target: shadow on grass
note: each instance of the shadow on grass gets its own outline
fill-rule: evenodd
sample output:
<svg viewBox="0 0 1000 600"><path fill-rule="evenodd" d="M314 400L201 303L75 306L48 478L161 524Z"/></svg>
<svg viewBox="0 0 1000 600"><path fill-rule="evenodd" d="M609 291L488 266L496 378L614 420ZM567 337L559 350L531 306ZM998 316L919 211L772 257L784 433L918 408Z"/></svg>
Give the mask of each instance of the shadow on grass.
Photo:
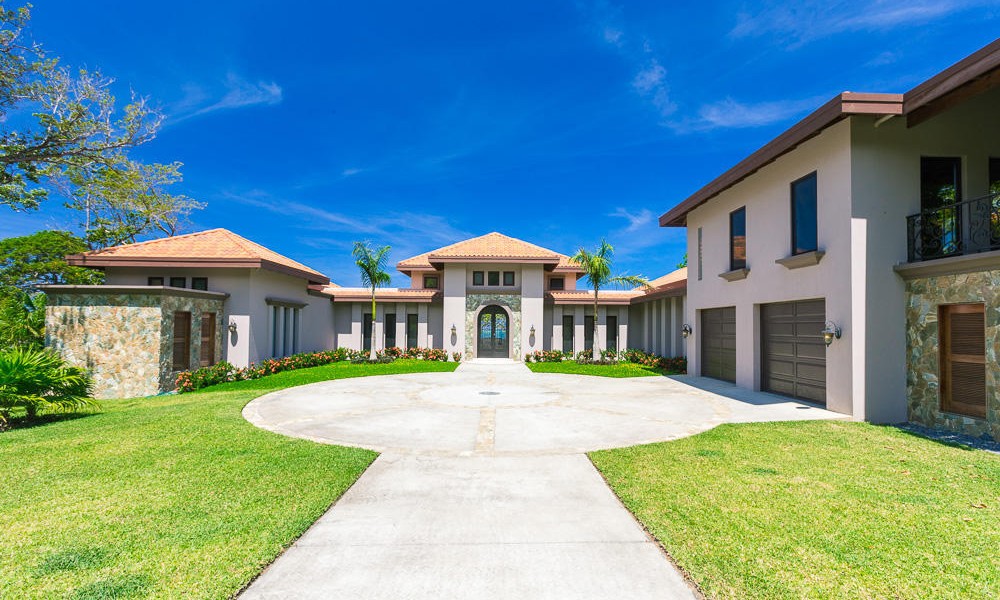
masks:
<svg viewBox="0 0 1000 600"><path fill-rule="evenodd" d="M61 422L85 418L100 414L99 410L91 412L62 413L39 415L33 418L25 416L18 416L10 418L5 424L0 425L0 433L7 431L36 428Z"/></svg>
<svg viewBox="0 0 1000 600"><path fill-rule="evenodd" d="M984 438L978 438L945 430L928 428L905 423L881 425L881 427L898 431L905 435L926 440L946 446L968 451L983 450L1000 453L1000 443Z"/></svg>

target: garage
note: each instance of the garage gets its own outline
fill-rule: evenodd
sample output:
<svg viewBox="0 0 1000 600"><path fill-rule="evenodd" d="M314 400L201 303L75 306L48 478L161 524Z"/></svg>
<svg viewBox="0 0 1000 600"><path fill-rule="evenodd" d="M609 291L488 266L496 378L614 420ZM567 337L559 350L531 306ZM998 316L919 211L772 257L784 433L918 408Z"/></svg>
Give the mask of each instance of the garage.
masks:
<svg viewBox="0 0 1000 600"><path fill-rule="evenodd" d="M724 308L708 309L701 311L701 375L731 382L736 382L736 311L734 306Z"/></svg>
<svg viewBox="0 0 1000 600"><path fill-rule="evenodd" d="M761 305L761 320L762 358L761 378L762 390L826 405L826 349L822 333L825 320L825 299L812 300Z"/></svg>

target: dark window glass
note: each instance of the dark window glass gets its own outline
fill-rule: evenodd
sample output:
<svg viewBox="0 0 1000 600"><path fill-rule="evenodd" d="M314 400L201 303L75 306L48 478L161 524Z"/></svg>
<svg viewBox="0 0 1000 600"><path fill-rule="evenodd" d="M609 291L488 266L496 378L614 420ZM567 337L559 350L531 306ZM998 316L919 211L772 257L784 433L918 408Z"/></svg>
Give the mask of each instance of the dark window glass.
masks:
<svg viewBox="0 0 1000 600"><path fill-rule="evenodd" d="M550 290L565 290L565 279L561 277L556 278L550 278Z"/></svg>
<svg viewBox="0 0 1000 600"><path fill-rule="evenodd" d="M372 336L372 313L364 313L362 326L363 340L363 348L366 352L371 350Z"/></svg>
<svg viewBox="0 0 1000 600"><path fill-rule="evenodd" d="M610 350L617 351L618 325L616 316L606 316L606 349Z"/></svg>
<svg viewBox="0 0 1000 600"><path fill-rule="evenodd" d="M418 325L418 314L406 314L406 326L407 348L413 348L417 347Z"/></svg>
<svg viewBox="0 0 1000 600"><path fill-rule="evenodd" d="M742 269L746 267L746 209L743 207L730 213L730 270Z"/></svg>
<svg viewBox="0 0 1000 600"><path fill-rule="evenodd" d="M503 286L515 286L515 272L511 271L504 271L503 274Z"/></svg>
<svg viewBox="0 0 1000 600"><path fill-rule="evenodd" d="M815 172L805 177L796 181L791 184L792 208L792 254L799 254L817 250L818 246L817 235L817 177Z"/></svg>
<svg viewBox="0 0 1000 600"><path fill-rule="evenodd" d="M390 313L385 315L384 319L385 321L385 347L396 347L396 313Z"/></svg>
<svg viewBox="0 0 1000 600"><path fill-rule="evenodd" d="M473 285L480 286L484 285L484 272L480 271L473 271Z"/></svg>
<svg viewBox="0 0 1000 600"><path fill-rule="evenodd" d="M147 281L147 285L152 286L164 286L164 277L149 277Z"/></svg>
<svg viewBox="0 0 1000 600"><path fill-rule="evenodd" d="M493 286L498 286L500 283L500 273L496 271L488 272L488 285Z"/></svg>
<svg viewBox="0 0 1000 600"><path fill-rule="evenodd" d="M1000 194L1000 158L989 158L989 188L990 194Z"/></svg>
<svg viewBox="0 0 1000 600"><path fill-rule="evenodd" d="M206 277L193 277L191 280L191 288L195 290L200 290L207 291L208 288L207 279Z"/></svg>
<svg viewBox="0 0 1000 600"><path fill-rule="evenodd" d="M962 196L961 181L961 157L921 157L921 210L932 210L961 201Z"/></svg>
<svg viewBox="0 0 1000 600"><path fill-rule="evenodd" d="M584 345L584 349L592 352L594 343L594 316L585 316L584 330L585 336Z"/></svg>
<svg viewBox="0 0 1000 600"><path fill-rule="evenodd" d="M170 277L169 281L170 283L170 287L185 288L186 286L186 278L182 277Z"/></svg>
<svg viewBox="0 0 1000 600"><path fill-rule="evenodd" d="M183 371L190 369L191 347L191 329L192 321L190 312L182 311L174 312L173 321L173 338L172 367L174 371Z"/></svg>
<svg viewBox="0 0 1000 600"><path fill-rule="evenodd" d="M562 350L566 352L572 352L574 349L574 319L573 315L563 315L562 320Z"/></svg>
<svg viewBox="0 0 1000 600"><path fill-rule="evenodd" d="M424 288L429 289L438 289L439 284L439 280L438 276L424 276Z"/></svg>

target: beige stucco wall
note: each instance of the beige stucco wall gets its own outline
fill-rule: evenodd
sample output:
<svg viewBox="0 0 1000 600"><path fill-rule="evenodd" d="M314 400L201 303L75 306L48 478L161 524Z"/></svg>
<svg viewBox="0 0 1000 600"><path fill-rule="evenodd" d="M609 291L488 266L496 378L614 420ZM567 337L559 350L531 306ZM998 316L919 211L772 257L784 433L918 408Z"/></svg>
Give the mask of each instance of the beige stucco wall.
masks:
<svg viewBox="0 0 1000 600"><path fill-rule="evenodd" d="M630 327L629 346L665 357L686 356L687 343L681 335L681 329L685 321L683 297L669 297L631 305L628 312Z"/></svg>
<svg viewBox="0 0 1000 600"><path fill-rule="evenodd" d="M827 349L826 379L828 408L858 417L852 386L852 348L864 339L853 322L851 295L852 228L851 220L850 123L845 121L831 127L687 215L690 271L685 319L695 332L686 342L690 373L700 374L700 335L699 310L735 305L737 318L736 347L737 385L760 390L759 305L766 303L825 298L827 318L842 326L844 336ZM818 247L827 253L818 265L791 270L774 262L791 254L790 183L813 172L817 171ZM729 212L747 206L747 265L751 272L745 280L729 282L718 276L729 270ZM702 262L698 265L697 242L698 227L703 231Z"/></svg>

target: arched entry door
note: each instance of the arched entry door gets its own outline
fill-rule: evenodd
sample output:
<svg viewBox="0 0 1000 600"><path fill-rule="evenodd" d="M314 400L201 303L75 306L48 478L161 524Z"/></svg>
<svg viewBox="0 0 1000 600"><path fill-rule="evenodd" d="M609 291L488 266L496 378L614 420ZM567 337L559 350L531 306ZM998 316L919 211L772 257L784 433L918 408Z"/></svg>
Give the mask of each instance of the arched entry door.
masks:
<svg viewBox="0 0 1000 600"><path fill-rule="evenodd" d="M509 317L504 309L495 305L484 308L480 313L478 323L478 349L477 356L481 358L509 358Z"/></svg>

